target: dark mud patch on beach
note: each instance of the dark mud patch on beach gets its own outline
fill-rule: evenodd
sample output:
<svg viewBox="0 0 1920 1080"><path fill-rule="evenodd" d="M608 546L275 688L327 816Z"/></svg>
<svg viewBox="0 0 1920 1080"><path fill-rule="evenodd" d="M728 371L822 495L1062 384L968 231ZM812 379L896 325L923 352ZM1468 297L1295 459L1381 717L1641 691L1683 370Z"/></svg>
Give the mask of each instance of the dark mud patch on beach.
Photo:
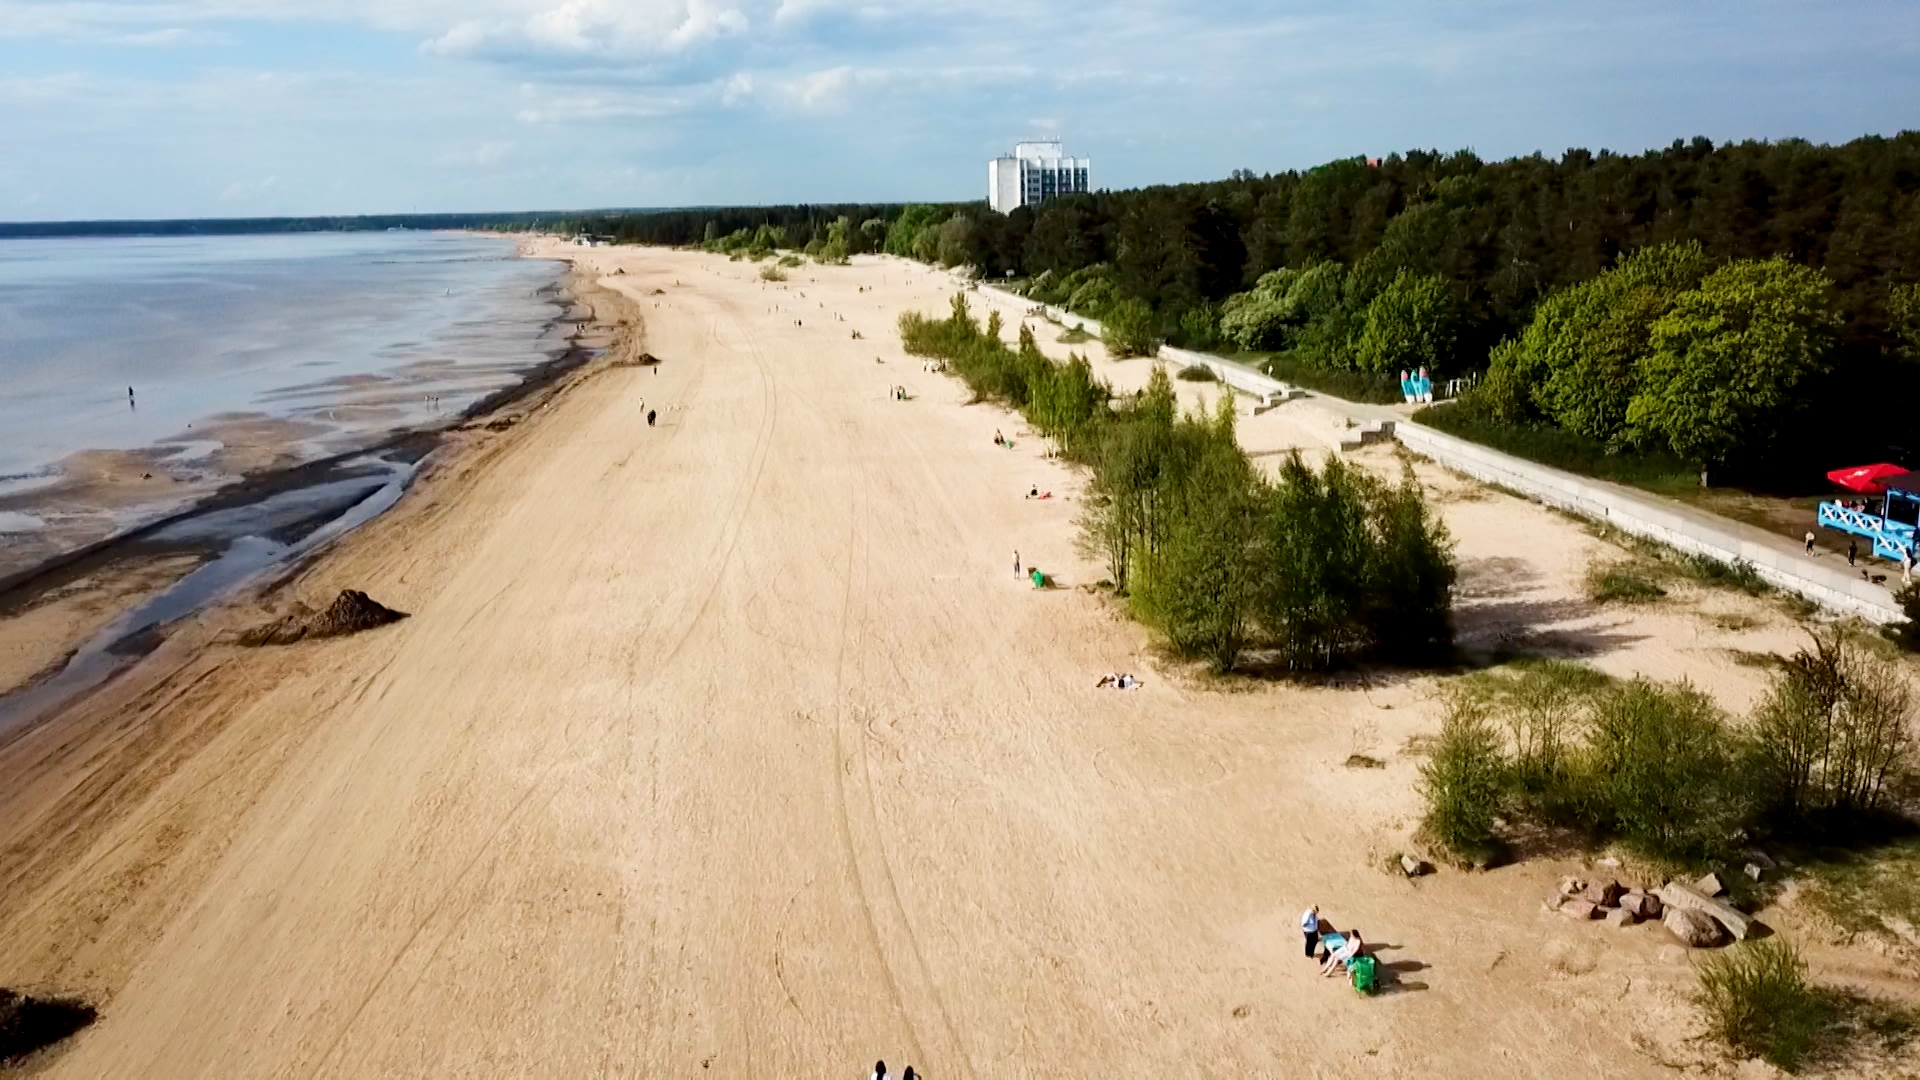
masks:
<svg viewBox="0 0 1920 1080"><path fill-rule="evenodd" d="M407 613L388 608L357 590L344 590L328 608L318 611L296 601L293 611L280 619L242 633L238 641L242 646L257 647L294 644L299 641L343 636L392 624L409 617Z"/></svg>
<svg viewBox="0 0 1920 1080"><path fill-rule="evenodd" d="M74 998L33 996L0 987L0 1067L18 1064L34 1053L68 1038L94 1022L98 1011L89 1004Z"/></svg>

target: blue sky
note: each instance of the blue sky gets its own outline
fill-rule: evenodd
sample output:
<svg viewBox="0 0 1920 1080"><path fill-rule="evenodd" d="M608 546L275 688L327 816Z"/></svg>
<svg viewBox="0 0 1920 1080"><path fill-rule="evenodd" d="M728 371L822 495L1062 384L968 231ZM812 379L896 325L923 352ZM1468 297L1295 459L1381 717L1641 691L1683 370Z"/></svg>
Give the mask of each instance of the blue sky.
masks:
<svg viewBox="0 0 1920 1080"><path fill-rule="evenodd" d="M984 197L986 159L1025 135L1056 134L1094 161L1095 186L1126 187L1308 166L1339 156L1468 147L1489 158L1582 146L1635 152L1679 137L1844 139L1920 126L1920 3L1915 0L1594 0L1578 4L1525 0L1155 0L1043 3L906 0L0 0L0 220L382 212Z"/></svg>

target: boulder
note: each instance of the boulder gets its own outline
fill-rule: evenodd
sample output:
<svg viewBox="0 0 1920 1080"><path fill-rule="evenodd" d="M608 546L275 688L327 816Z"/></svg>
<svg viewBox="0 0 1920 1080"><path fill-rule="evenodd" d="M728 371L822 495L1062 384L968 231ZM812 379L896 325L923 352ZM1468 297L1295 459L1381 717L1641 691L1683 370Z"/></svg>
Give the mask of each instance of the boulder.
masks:
<svg viewBox="0 0 1920 1080"><path fill-rule="evenodd" d="M1754 922L1751 917L1691 886L1675 881L1667 884L1656 893L1664 908L1697 911L1716 921L1737 940L1745 940Z"/></svg>
<svg viewBox="0 0 1920 1080"><path fill-rule="evenodd" d="M1764 869L1760 864L1749 862L1744 867L1744 872L1752 881L1759 882L1762 878L1764 874Z"/></svg>
<svg viewBox="0 0 1920 1080"><path fill-rule="evenodd" d="M1606 913L1605 920L1610 926L1619 927L1628 927L1636 924L1638 920L1634 913L1624 908L1615 908Z"/></svg>
<svg viewBox="0 0 1920 1080"><path fill-rule="evenodd" d="M1709 873L1699 878L1692 887L1708 897L1717 897L1725 894L1725 888L1716 874Z"/></svg>
<svg viewBox="0 0 1920 1080"><path fill-rule="evenodd" d="M1410 877L1421 876L1432 872L1432 866L1423 860L1414 857L1410 855L1402 854L1399 861L1403 872Z"/></svg>
<svg viewBox="0 0 1920 1080"><path fill-rule="evenodd" d="M1616 906L1623 890L1617 882L1596 880L1588 885L1581 895L1583 899L1599 907L1608 908Z"/></svg>
<svg viewBox="0 0 1920 1080"><path fill-rule="evenodd" d="M1654 919L1660 916L1662 908L1660 900L1656 897L1638 890L1634 890L1622 896L1619 903L1620 908L1629 912L1639 919Z"/></svg>
<svg viewBox="0 0 1920 1080"><path fill-rule="evenodd" d="M1757 865L1766 870L1771 870L1777 867L1776 862L1765 853L1757 849L1749 849L1744 856L1752 863Z"/></svg>
<svg viewBox="0 0 1920 1080"><path fill-rule="evenodd" d="M1597 913L1600 909L1595 905L1582 899L1569 899L1559 907L1559 912L1570 919L1585 921L1595 918Z"/></svg>
<svg viewBox="0 0 1920 1080"><path fill-rule="evenodd" d="M1724 934L1719 923L1702 911L1684 908L1675 908L1667 911L1662 920L1667 929L1691 948L1704 948L1719 945L1724 939Z"/></svg>

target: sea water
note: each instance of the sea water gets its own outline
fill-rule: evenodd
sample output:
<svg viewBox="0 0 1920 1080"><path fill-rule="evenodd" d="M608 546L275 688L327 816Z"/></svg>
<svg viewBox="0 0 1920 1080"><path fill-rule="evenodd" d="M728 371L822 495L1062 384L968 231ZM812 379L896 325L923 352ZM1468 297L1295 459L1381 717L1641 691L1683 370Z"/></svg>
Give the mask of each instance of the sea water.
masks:
<svg viewBox="0 0 1920 1080"><path fill-rule="evenodd" d="M318 456L373 435L452 413L565 350L565 329L555 325L559 264L517 259L511 240L477 235L412 232L361 232L239 236L0 240L0 486L32 486L76 450L164 448L186 458L210 452L190 426L237 415L298 421L306 436L295 455Z"/></svg>

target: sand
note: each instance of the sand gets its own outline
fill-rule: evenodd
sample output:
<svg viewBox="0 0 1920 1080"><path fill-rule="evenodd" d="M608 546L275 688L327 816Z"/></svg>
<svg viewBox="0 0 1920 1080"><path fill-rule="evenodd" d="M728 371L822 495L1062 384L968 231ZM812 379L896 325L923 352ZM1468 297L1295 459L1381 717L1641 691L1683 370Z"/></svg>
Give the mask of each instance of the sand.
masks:
<svg viewBox="0 0 1920 1080"><path fill-rule="evenodd" d="M85 994L101 1019L39 1065L46 1076L860 1076L876 1057L930 1076L1539 1076L1544 1066L1650 1077L1700 1062L1682 997L1691 975L1664 930L1576 925L1539 907L1572 858L1411 881L1381 869L1413 829L1418 740L1437 728L1436 679L1382 672L1321 686L1206 682L1159 658L1148 636L1088 586L1102 574L1074 545L1081 482L1014 418L901 353L891 326L903 308L944 309L950 280L891 260L795 271L785 288L758 283L756 266L688 253L559 247L632 298L658 369L600 362L501 432L470 431L396 509L338 545L270 604L362 589L412 618L356 636L260 651L231 644L263 607L208 612L116 682L0 750L0 985ZM1419 465L1460 545L1463 639L1475 648L1529 642L1621 672L1690 677L1737 708L1763 684L1733 651L1792 647L1797 631L1766 603L1705 592L1632 613L1595 609L1578 598L1584 566L1611 551L1575 522ZM1368 937L1396 988L1364 1000L1301 957L1296 918L1309 903ZM1295 403L1242 424L1257 461L1338 441L1332 419ZM1122 387L1144 381L1148 361L1110 362L1092 346L1101 374ZM1038 593L1012 572L1013 549L1063 586ZM1097 676L1120 669L1146 676L1141 691L1095 690ZM1358 456L1385 472L1403 465L1384 447ZM1220 388L1177 383L1194 403ZM1343 768L1359 752L1385 768Z"/></svg>

